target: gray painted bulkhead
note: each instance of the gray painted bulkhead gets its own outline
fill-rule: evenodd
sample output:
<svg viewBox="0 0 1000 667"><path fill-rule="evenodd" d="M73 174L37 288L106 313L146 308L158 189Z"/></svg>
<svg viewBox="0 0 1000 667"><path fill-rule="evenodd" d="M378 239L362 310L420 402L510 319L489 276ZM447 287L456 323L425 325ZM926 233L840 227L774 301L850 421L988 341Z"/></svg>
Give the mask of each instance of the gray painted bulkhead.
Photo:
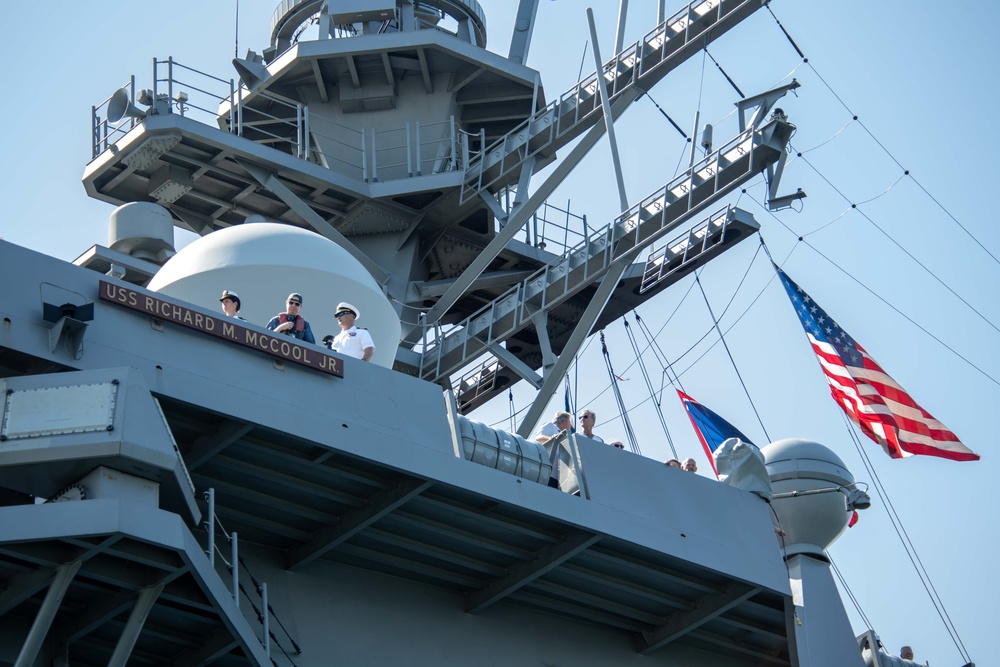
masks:
<svg viewBox="0 0 1000 667"><path fill-rule="evenodd" d="M261 580L268 581L272 606L305 652L293 659L301 667L332 664L516 664L609 665L652 660L654 664L741 664L740 654L728 645L715 654L710 640L679 640L642 657L637 633L591 613L588 619L571 609L575 577L585 559L606 563L609 582L625 580L620 564L641 561L645 572L661 570L667 580L689 572L704 592L706 580L758 590L780 609L790 598L789 583L765 502L755 496L626 452L579 439L579 451L591 499L578 498L456 457L440 386L347 358L342 380L237 345L98 300L100 274L0 241L0 345L4 375L126 366L137 370L175 424L196 413L247 424L265 436L272 456L280 450L281 434L288 434L288 456L297 457L300 446L333 460L343 459L427 485L410 487L417 500L462 513L480 512L483 523L515 514L524 530L548 534L554 544L590 536L564 563L555 557L552 567L480 604L473 614L465 611L478 592L500 583L517 567L491 563L472 586L467 574L455 575L448 586L435 581L435 565L422 572L384 564L399 556L374 552L366 541L386 536L355 534L366 546L359 548L349 537L313 556L276 528L273 542L260 527L241 542L241 552ZM42 319L42 302L95 303L95 318L87 324L78 360L65 346L49 351L49 324ZM235 493L267 495L267 484L259 478L240 479L239 471L218 472L242 447L263 450L263 444L236 440L214 463L210 452L191 467L199 495L213 476ZM177 515L161 512L164 516L149 523L177 522ZM437 558L468 562L465 556L440 553ZM785 642L781 628L761 631ZM657 629L652 611L640 625ZM789 665L787 653L766 662ZM12 516L0 506L0 528ZM759 653L746 655L747 665L761 662ZM82 500L78 512L101 507ZM178 438L181 450L190 455L190 443ZM289 553L307 555L290 565ZM614 617L615 605L608 601L606 614ZM527 557L549 552L528 548ZM31 509L40 512L59 505L43 505ZM673 565L656 564L660 554ZM223 505L228 491L216 490ZM198 527L184 529L204 537ZM300 520L292 511L289 526Z"/></svg>

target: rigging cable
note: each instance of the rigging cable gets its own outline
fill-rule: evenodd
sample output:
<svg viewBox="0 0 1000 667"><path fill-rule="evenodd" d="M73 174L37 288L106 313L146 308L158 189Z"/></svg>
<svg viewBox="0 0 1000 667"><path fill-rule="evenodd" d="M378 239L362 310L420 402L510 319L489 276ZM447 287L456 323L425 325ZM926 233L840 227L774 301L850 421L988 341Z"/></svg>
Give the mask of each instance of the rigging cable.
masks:
<svg viewBox="0 0 1000 667"><path fill-rule="evenodd" d="M588 38L585 43L578 72L577 82L582 81L582 73L588 52L589 42Z"/></svg>
<svg viewBox="0 0 1000 667"><path fill-rule="evenodd" d="M633 311L637 323L647 339L647 349L653 348L654 352L661 364L665 373L670 381L671 385L675 384L674 379L682 391L685 391L679 376L673 368L673 365L655 342L655 336L651 334L648 328L639 316L637 311ZM763 239L759 237L760 242L737 287L726 306L720 315L720 320L724 318L746 280L750 270L755 262L758 255L763 247ZM677 359L674 363L679 361L710 334L712 330L711 327L698 341ZM665 323L656 334L657 335L662 332L667 323ZM693 281L686 295L692 290L695 284ZM670 373L673 373L674 378L670 379ZM741 315L737 322L744 316Z"/></svg>
<svg viewBox="0 0 1000 667"><path fill-rule="evenodd" d="M656 335L660 334L672 320L688 297L694 286L693 280L673 311L658 331ZM592 400L595 400L601 396L610 389L610 385L600 391ZM626 372L632 368L632 363L624 369ZM703 339L711 332L710 328L702 338ZM588 345L594 339L593 337L588 341Z"/></svg>
<svg viewBox="0 0 1000 667"><path fill-rule="evenodd" d="M706 46L705 51L706 55L710 58L720 72L740 97L740 99L745 99L745 95L729 75L725 71L714 57L710 53Z"/></svg>
<svg viewBox="0 0 1000 667"><path fill-rule="evenodd" d="M1000 265L1000 260L974 235L936 198L916 179L882 143L846 104L819 73L812 64L806 58L805 61L813 72L848 112L852 115L871 138L900 169L904 171L904 175L908 176L927 197L936 205L972 240L988 255L992 258L994 262Z"/></svg>
<svg viewBox="0 0 1000 667"><path fill-rule="evenodd" d="M768 10L771 14L778 26L800 58L802 58L804 62L809 62L805 55L797 45L794 40L781 23L770 7L769 3L766 4Z"/></svg>
<svg viewBox="0 0 1000 667"><path fill-rule="evenodd" d="M837 264L814 246L807 241L803 240L804 244L840 271L853 280L887 306L933 339L992 382L1000 387L1000 381L992 377L981 368L930 332L872 290L859 280Z"/></svg>
<svg viewBox="0 0 1000 667"><path fill-rule="evenodd" d="M833 558L829 551L824 552L838 580L857 610L862 620L868 629L872 630L875 628L862 608L860 602L851 589L842 573L835 563Z"/></svg>
<svg viewBox="0 0 1000 667"><path fill-rule="evenodd" d="M716 318L714 314L697 272L695 275L695 280L701 292L707 308L712 319L715 328L724 347L746 395L762 429L767 440L771 440L745 383L733 357Z"/></svg>
<svg viewBox="0 0 1000 667"><path fill-rule="evenodd" d="M700 116L702 104L705 76L706 56L708 55L706 42L706 47L702 47L703 55L698 98L696 109L695 120L692 137L685 136L687 144L690 144L690 148L686 145L681 150L677 165L675 166L674 177L676 177L680 172L685 155L689 155L689 167L693 166L696 147L694 139L697 137Z"/></svg>
<svg viewBox="0 0 1000 667"><path fill-rule="evenodd" d="M726 335L746 316L763 294L777 275L772 272L768 280L751 302L737 318L725 331ZM677 375L678 379L689 371L706 355L712 350L719 341L716 340L686 368ZM794 250L795 245L786 257L786 261ZM684 353L686 355L694 349L694 345L689 350ZM764 246L765 252L771 257L765 245ZM761 243L763 246L763 240L761 237Z"/></svg>
<svg viewBox="0 0 1000 667"><path fill-rule="evenodd" d="M817 150L839 136L841 134L851 125L856 121L852 117L843 127L828 138L811 148L802 151L798 151L796 157L800 157L805 154Z"/></svg>
<svg viewBox="0 0 1000 667"><path fill-rule="evenodd" d="M850 206L832 220L816 229L806 233L802 234L803 238L810 236L819 232L828 227L845 215L855 209L854 205ZM902 180L904 176L900 176L897 180L879 194L873 197L863 201L857 202L857 205L867 204L880 198L896 187Z"/></svg>
<svg viewBox="0 0 1000 667"><path fill-rule="evenodd" d="M514 413L511 418L515 419L523 413L527 411L531 407L531 403L530 403ZM497 428L505 423L506 419L501 419L487 425L492 428ZM516 427L509 432L516 432Z"/></svg>
<svg viewBox="0 0 1000 667"><path fill-rule="evenodd" d="M674 458L678 458L678 455L662 412L662 404L661 399L657 398L644 363L635 338L626 318L623 317L622 320L628 337L643 377L651 397L654 401L655 409L658 418Z"/></svg>
<svg viewBox="0 0 1000 667"><path fill-rule="evenodd" d="M860 456L865 467L873 481L872 486L881 500L896 533L936 611L964 661L971 664L971 659L952 621L917 552L876 471L874 466L846 414L842 413L841 417L852 441Z"/></svg>
<svg viewBox="0 0 1000 667"><path fill-rule="evenodd" d="M916 185L936 205L974 242L1000 266L1000 259L992 252L974 235L936 198L913 176L858 117L809 61L790 35L775 15L769 4L766 4L768 10L783 33L795 51L809 67L822 83L844 108L861 126L869 136L885 153Z"/></svg>
<svg viewBox="0 0 1000 667"><path fill-rule="evenodd" d="M619 416L622 420L626 435L631 448L634 453L641 455L641 451L630 420L628 411L625 406L618 384L618 376L615 374L608 350L603 329L600 332L600 339L602 347L602 353L604 357L609 374L611 387L619 410Z"/></svg>
<svg viewBox="0 0 1000 667"><path fill-rule="evenodd" d="M662 368L660 389L656 399L662 403L662 396L664 388L663 377L665 376L671 386L676 385L680 387L681 391L684 391L683 385L673 369L673 366L660 349L651 335L650 331L641 318L635 309L633 313L637 326L644 336L647 344L647 349L652 349L657 359L660 363Z"/></svg>
<svg viewBox="0 0 1000 667"><path fill-rule="evenodd" d="M571 427L570 432L575 434L575 420L574 416L577 410L575 396L571 391L569 377L568 373L564 378L564 410L571 414Z"/></svg>
<svg viewBox="0 0 1000 667"><path fill-rule="evenodd" d="M799 242L805 245L881 302L953 354L993 383L1000 386L1000 382L955 349L939 338L866 285L823 253L815 246L794 232L770 211L758 202L762 209L773 217L788 231L797 237Z"/></svg>
<svg viewBox="0 0 1000 667"><path fill-rule="evenodd" d="M767 282L744 310L726 330L726 335L743 319L765 292L771 281L776 277L772 271ZM716 340L686 368L680 372L673 371L679 386L683 387L680 383L680 377L692 369L708 352L712 350L719 341ZM714 328L710 326L700 338L675 360L674 365L689 354L706 338L711 334ZM681 304L680 303L665 323L660 328L654 336L659 336L676 313ZM693 280L681 303L684 301L695 285ZM638 407L647 402L644 400L633 406L633 409ZM738 293L746 277L746 273L736 291ZM597 396L598 397L610 388L610 386L602 390ZM789 257L794 250L794 246L785 259ZM630 364L625 370L631 369ZM763 238L760 242L763 246ZM768 250L764 246L765 253Z"/></svg>
<svg viewBox="0 0 1000 667"><path fill-rule="evenodd" d="M647 91L643 91L643 95L649 99L661 114L685 140L688 144L691 140L681 127L674 121Z"/></svg>
<svg viewBox="0 0 1000 667"><path fill-rule="evenodd" d="M964 304L981 319L1000 334L1000 327L998 327L928 267L918 259L863 211L858 208L858 203L853 202L808 160L798 153L797 157L801 157L833 190L850 204L851 208L855 210L907 256L933 278L949 292ZM908 175L908 171L903 175Z"/></svg>
<svg viewBox="0 0 1000 667"><path fill-rule="evenodd" d="M776 274L771 272L769 279L750 303L730 326L726 329L725 333L728 334L749 312L766 291L772 281L776 278ZM719 341L716 340L686 368L678 374L678 378L689 371L706 355L710 352ZM709 329L709 331L693 346L686 351L678 360L692 351L713 329ZM760 243L770 259L770 254L761 236ZM796 243L785 257L785 262L789 258L797 246Z"/></svg>
<svg viewBox="0 0 1000 667"><path fill-rule="evenodd" d="M725 333L728 334L749 312L764 293L772 280L777 276L771 271L768 281L751 302L730 326L726 329ZM683 390L683 386L680 382L680 377L692 368L711 350L718 344L719 340L716 340L696 359L685 369L679 373L674 370L674 375L677 379L678 386ZM715 329L711 326L707 331L674 362L674 365L691 352ZM680 303L668 320L657 332L657 336L662 332L679 308ZM633 410L641 406L651 399L645 399L632 406ZM685 293L685 299L693 288L695 283L693 281L687 293ZM608 386L596 395L600 396L611 387ZM794 246L785 259L787 260L794 251ZM743 284L742 280L736 291L738 293ZM622 416L617 414L612 420ZM764 246L765 253L767 251L766 245ZM763 239L761 239L761 245L763 245ZM746 272L743 279L746 280ZM626 370L632 367L630 364Z"/></svg>
<svg viewBox="0 0 1000 667"><path fill-rule="evenodd" d="M693 131L691 151L690 167L693 167L696 148L695 141L697 138L699 129L698 126L702 109L704 84L705 80L705 72L708 54L707 47L707 38L702 49L703 53L698 99L696 110L695 121Z"/></svg>
<svg viewBox="0 0 1000 667"><path fill-rule="evenodd" d="M574 357L573 368L573 374L574 378L573 385L573 395L578 397L579 393L579 355ZM575 408L572 413L575 422L577 413Z"/></svg>
<svg viewBox="0 0 1000 667"><path fill-rule="evenodd" d="M663 360L664 372L669 367L673 373L677 384L683 391L683 386L679 377L692 369L719 341L713 342L706 351L701 354L693 363L679 373L673 370L673 366L659 348L655 346L655 337L660 335L677 314L693 289L695 282L692 281L687 290L666 320L654 335L649 334L649 329L642 322L649 343L643 352L654 346L658 354ZM756 258L762 248L767 252L761 237L760 245L757 249L740 282L730 299L720 318L725 316L745 282ZM729 333L746 315L753 307L763 294L774 277L773 272L767 283L758 293L747 307L727 329L725 333ZM674 365L688 355L714 330L711 326L699 339L675 360ZM612 389L618 392L618 388L613 381L594 396L591 401L598 399L606 392ZM620 414L613 417L609 421L622 417L625 413L624 402L620 400L619 405ZM794 233L784 222L777 218L777 222L786 228L790 233ZM646 399L632 406L632 410L644 404ZM625 368L627 372L636 362L634 361ZM594 336L587 341L587 346L594 341ZM747 192L745 188L741 191L740 198ZM789 257L794 250L794 246L785 259ZM638 313L636 313L637 321L639 321ZM497 425L502 422L497 422L492 425ZM651 396L649 400L656 400ZM675 380L671 379L671 385Z"/></svg>

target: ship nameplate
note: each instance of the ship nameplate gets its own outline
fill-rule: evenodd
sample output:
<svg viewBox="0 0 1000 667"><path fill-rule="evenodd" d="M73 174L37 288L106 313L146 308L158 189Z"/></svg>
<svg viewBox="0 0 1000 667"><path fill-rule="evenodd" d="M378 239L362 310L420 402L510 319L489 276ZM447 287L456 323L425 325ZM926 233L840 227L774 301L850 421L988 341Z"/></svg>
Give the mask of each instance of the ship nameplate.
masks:
<svg viewBox="0 0 1000 667"><path fill-rule="evenodd" d="M0 428L0 440L6 441L18 439L59 435L110 431L114 429L114 419L118 385L115 381L100 383L20 390L9 390L5 397L2 421Z"/></svg>
<svg viewBox="0 0 1000 667"><path fill-rule="evenodd" d="M270 335L240 324L238 320L207 315L178 303L118 284L100 280L100 299L170 322L250 348L338 377L343 379L343 360L315 346L299 343L296 339L283 335Z"/></svg>

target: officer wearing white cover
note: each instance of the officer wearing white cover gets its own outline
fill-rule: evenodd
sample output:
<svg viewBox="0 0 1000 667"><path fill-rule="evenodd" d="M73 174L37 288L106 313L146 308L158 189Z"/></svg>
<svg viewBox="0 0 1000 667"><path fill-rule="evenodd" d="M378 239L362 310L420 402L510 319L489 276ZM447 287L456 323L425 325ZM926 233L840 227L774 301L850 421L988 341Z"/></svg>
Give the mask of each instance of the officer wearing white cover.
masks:
<svg viewBox="0 0 1000 667"><path fill-rule="evenodd" d="M355 322L360 316L358 309L349 303L342 302L338 304L335 315L342 330L332 341L330 345L331 349L342 354L363 360L367 362L371 360L375 350L375 346L370 334L366 329L360 329L355 326Z"/></svg>

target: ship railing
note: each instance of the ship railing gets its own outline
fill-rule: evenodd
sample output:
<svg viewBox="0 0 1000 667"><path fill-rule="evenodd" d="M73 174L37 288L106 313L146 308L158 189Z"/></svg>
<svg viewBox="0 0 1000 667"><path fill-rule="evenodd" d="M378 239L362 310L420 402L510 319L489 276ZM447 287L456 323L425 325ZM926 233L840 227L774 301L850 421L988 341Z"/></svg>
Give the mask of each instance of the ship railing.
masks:
<svg viewBox="0 0 1000 667"><path fill-rule="evenodd" d="M113 145L139 124L142 118L126 115L119 122L112 123L107 119L107 110L113 95L107 98L97 105L92 107L91 125L92 129L92 160ZM116 90L124 88L128 89L130 101L136 99L135 75L130 80Z"/></svg>
<svg viewBox="0 0 1000 667"><path fill-rule="evenodd" d="M131 105L145 102L149 109L130 108L120 120L111 123L108 118L108 108L112 96L92 108L92 126L93 130L92 159L108 149L143 121L147 115L176 113L236 133L235 128L241 127L240 114L242 108L239 102L241 91L233 79L226 80L186 66L170 58L163 60L154 58L152 62L152 89L145 91L137 91L134 74L122 88L127 88ZM222 116L218 114L219 105L228 105L228 112ZM149 100L140 100L143 92L149 95Z"/></svg>
<svg viewBox="0 0 1000 667"><path fill-rule="evenodd" d="M364 132L338 123L322 115L310 112L308 108L304 118L309 122L305 132L310 138L310 151L306 159L333 171L358 180L366 180L368 176L366 153L367 149Z"/></svg>
<svg viewBox="0 0 1000 667"><path fill-rule="evenodd" d="M321 165L338 173L367 182L389 181L427 174L458 170L463 164L462 138L454 115L437 123L408 123L398 128L360 130L337 122L332 118L312 112L309 106L266 92L255 93L252 104L245 103L246 90L238 81L221 79L188 67L169 58L165 61L154 60L154 98L164 86L167 95L182 115L194 110L217 122L221 129ZM200 105L187 96L182 104L174 99L183 87L185 93L193 91L210 100L215 109ZM205 80L179 81L178 74L193 74Z"/></svg>
<svg viewBox="0 0 1000 667"><path fill-rule="evenodd" d="M557 256L564 256L589 236L598 230L590 226L586 215L578 215L570 210L571 202L567 201L566 208L562 208L546 200L533 212L524 227L524 243ZM512 211L511 200L516 197L516 187L507 187L500 193L499 198L505 210ZM499 233L503 227L502 220L496 219L495 232Z"/></svg>
<svg viewBox="0 0 1000 667"><path fill-rule="evenodd" d="M452 384L452 390L456 398L457 407L460 411L493 389L499 367L499 361L494 356L490 355L465 373Z"/></svg>
<svg viewBox="0 0 1000 667"><path fill-rule="evenodd" d="M672 274L684 268L707 252L711 247L724 242L734 217L735 208L728 205L719 209L660 247L651 250L646 260L640 287L640 294L654 288ZM463 411L467 406L475 404L484 396L489 396L495 385L501 362L496 356L487 352L464 367L458 380L452 382L451 388L456 398L458 411ZM425 338L425 345L433 347L434 343L462 330L462 325L453 325L449 327L433 329L435 335Z"/></svg>
<svg viewBox="0 0 1000 667"><path fill-rule="evenodd" d="M215 511L215 488L210 488L202 495L208 507L202 526L207 534L206 554L209 559L212 569L219 573L216 563L217 555L224 565L224 569L230 576L230 594L239 609L241 592L254 611L261 628L260 642L266 653L270 657L272 633L270 629L271 609L268 600L267 584L256 580L239 555L239 540L237 532L228 533ZM250 578L260 603L260 608L240 581L240 569L241 565ZM226 552L216 543L216 525L221 531L229 545L228 560Z"/></svg>
<svg viewBox="0 0 1000 667"><path fill-rule="evenodd" d="M439 378L451 372L482 352L492 342L506 339L525 326L536 312L545 312L566 298L572 291L571 276L574 283L586 284L610 265L617 223L611 223L585 239L555 262L541 268L478 311L456 325L445 335L438 329L433 341L425 336L421 364L421 378ZM563 284L559 296L553 300L547 287L556 283ZM446 353L458 353L452 364L444 365ZM572 270L582 266L583 276Z"/></svg>
<svg viewBox="0 0 1000 667"><path fill-rule="evenodd" d="M602 69L607 86L609 101L614 102L641 81L643 90L654 84L689 57L765 4L757 0L692 0L687 5L610 59ZM524 160L539 154L550 154L558 147L567 143L598 122L604 113L599 99L597 73L593 72L492 144L470 156L460 197L462 203L484 189L495 189L498 183L512 181Z"/></svg>
<svg viewBox="0 0 1000 667"><path fill-rule="evenodd" d="M634 261L639 253L688 220L693 214L702 210L777 160L785 148L776 134L778 120L759 130L750 127L617 217L615 221L575 246L562 258L543 267L459 323L445 336L424 342L421 359L421 377L432 382L452 373L493 345L531 324L536 313L549 311L604 275L613 260L629 257Z"/></svg>
<svg viewBox="0 0 1000 667"><path fill-rule="evenodd" d="M690 258L703 254L712 244L721 242L731 221L731 206L718 211L675 238L669 241L661 247L652 249L647 259L640 287L640 294L649 290L686 265Z"/></svg>
<svg viewBox="0 0 1000 667"><path fill-rule="evenodd" d="M174 113L205 123L364 182L382 182L463 169L468 159L470 136L462 131L455 116L433 123L411 122L397 128L379 129L350 127L325 116L312 113L309 106L266 92L255 93L251 102L246 88L234 79L226 80L183 65L171 57L165 60L153 59L153 87L149 92L149 111L131 110L115 124L108 120L110 96L92 109L92 159L104 152L144 120L144 115ZM130 102L136 102L136 83L134 75L123 87L128 89Z"/></svg>
<svg viewBox="0 0 1000 667"><path fill-rule="evenodd" d="M403 26L398 7L392 9L392 15L380 21L338 23L334 21L329 35L319 34L319 39L334 38L338 39L349 38L370 34L371 28L358 30L362 23L368 23L378 35L389 31L416 30L435 30L485 48L486 36L486 23L485 12L476 0L423 0L414 4L412 24ZM271 52L269 59L273 60L297 43L302 32L310 22L314 23L322 3L318 0L282 0L272 14L270 23L271 47L264 53Z"/></svg>
<svg viewBox="0 0 1000 667"><path fill-rule="evenodd" d="M175 61L171 56L164 60L153 59L153 100L160 99L164 86L166 98L174 103L180 115L185 116L193 110L199 115L215 118L218 104L234 97L236 87L233 79L223 79L189 67ZM214 101L214 108L202 106L191 100L190 91L194 91ZM237 107L233 105L228 124L233 127L236 123ZM218 86L219 90L209 91L208 86ZM180 78L179 75L185 75L193 78ZM201 99L198 95L195 100Z"/></svg>
<svg viewBox="0 0 1000 667"><path fill-rule="evenodd" d="M458 170L462 152L458 130L454 116L450 116L448 120L432 123L408 122L404 126L377 131L371 127L362 139L362 161L370 155L370 162L365 161L363 168L366 182L387 181Z"/></svg>
<svg viewBox="0 0 1000 667"><path fill-rule="evenodd" d="M269 103L272 110L266 111L258 107L246 107L240 101L237 115L237 122L231 132L262 145L269 146L303 159L307 159L312 154L309 110L308 106L288 101L272 95L262 95Z"/></svg>

